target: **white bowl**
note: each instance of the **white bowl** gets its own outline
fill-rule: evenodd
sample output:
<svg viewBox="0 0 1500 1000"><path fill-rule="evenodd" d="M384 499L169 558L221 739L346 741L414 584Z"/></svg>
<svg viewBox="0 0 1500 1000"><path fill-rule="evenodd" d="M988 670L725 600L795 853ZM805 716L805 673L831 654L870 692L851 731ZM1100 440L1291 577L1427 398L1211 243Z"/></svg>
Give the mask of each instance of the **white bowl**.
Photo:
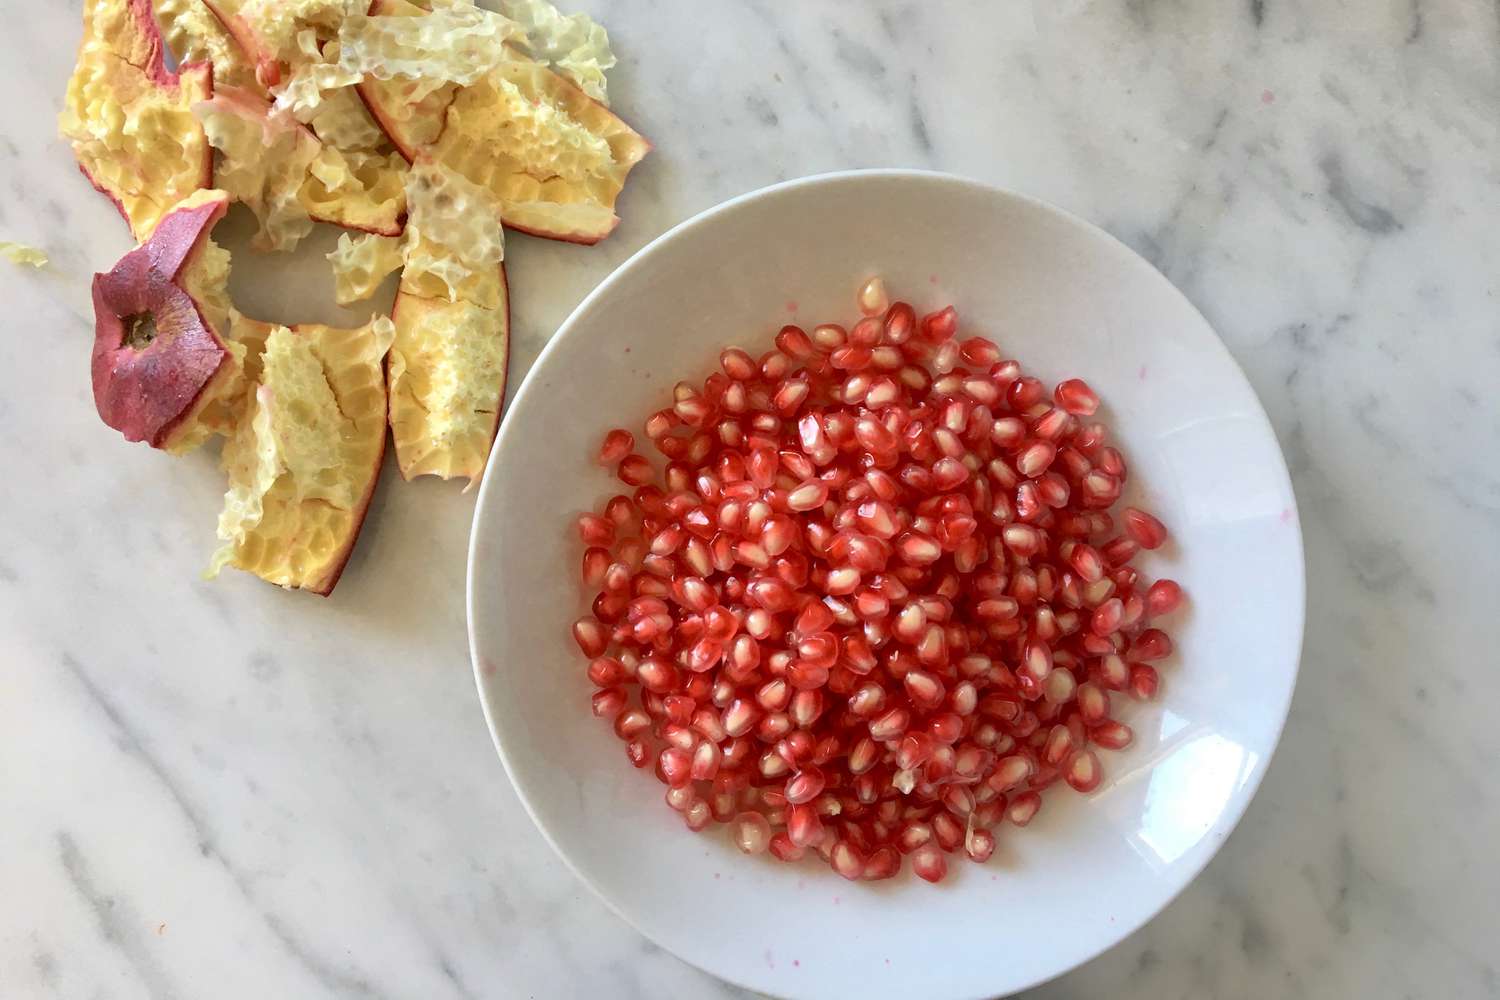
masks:
<svg viewBox="0 0 1500 1000"><path fill-rule="evenodd" d="M1297 671L1304 616L1304 580L1300 531L1287 470L1264 412L1243 375L1205 320L1171 284L1125 246L1083 221L1035 201L951 176L901 171L837 173L781 184L727 202L675 228L633 256L579 305L531 368L504 421L479 497L469 561L469 629L477 683L495 744L526 808L561 856L613 909L656 943L706 971L754 990L790 997L978 997L1018 990L1064 972L1121 940L1160 910L1205 866L1243 813L1264 774L1284 723ZM1176 540L1146 561L1146 571L1182 581L1191 603L1170 622L1178 652L1164 665L1159 700L1140 706L1117 694L1114 713L1135 728L1136 742L1124 752L1102 754L1107 781L1089 797L1058 784L1029 828L999 826L997 854L984 866L956 860L945 883L932 887L909 873L883 883L847 883L815 858L793 865L741 855L718 825L696 835L667 806L653 773L632 769L609 725L589 714L590 686L568 626L588 608L577 581L580 552L572 518L620 489L591 459L607 427L638 428L645 414L670 403L674 381L704 378L727 343L763 352L783 322L849 321L856 286L875 273L920 311L954 302L967 332L985 332L1044 381L1083 376L1098 392L1132 471L1127 496L1160 514Z"/></svg>

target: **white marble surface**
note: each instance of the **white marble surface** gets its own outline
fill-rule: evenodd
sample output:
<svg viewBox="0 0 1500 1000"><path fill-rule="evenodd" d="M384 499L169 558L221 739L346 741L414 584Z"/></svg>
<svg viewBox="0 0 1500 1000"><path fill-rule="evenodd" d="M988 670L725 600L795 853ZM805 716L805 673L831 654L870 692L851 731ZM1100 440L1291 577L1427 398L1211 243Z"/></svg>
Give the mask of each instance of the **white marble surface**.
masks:
<svg viewBox="0 0 1500 1000"><path fill-rule="evenodd" d="M617 107L657 143L622 201L623 226L595 250L514 238L510 248L518 376L578 298L628 254L668 226L725 197L786 177L850 166L920 165L969 174L1059 203L1107 227L1162 268L1214 323L1264 399L1293 469L1307 541L1309 614L1303 673L1284 742L1246 819L1202 877L1151 924L1103 957L1035 992L1037 997L1500 997L1496 703L1500 698L1493 628L1500 536L1500 10L1491 0L1237 0L1233 2L703 3L686 26L675 3L597 0L623 59L613 84ZM492 752L472 688L463 630L462 569L472 498L446 485L387 480L345 579L329 601L279 591L238 575L201 583L222 484L209 454L177 461L125 443L97 421L90 398L88 276L128 246L123 226L75 172L53 126L77 33L77 4L1 0L0 237L44 245L55 263L37 274L0 262L0 462L0 994L9 997L707 997L740 995L646 944L571 877L530 826ZM245 267L234 288L247 306L286 320L290 286L325 293L322 274L283 265L257 293Z"/></svg>

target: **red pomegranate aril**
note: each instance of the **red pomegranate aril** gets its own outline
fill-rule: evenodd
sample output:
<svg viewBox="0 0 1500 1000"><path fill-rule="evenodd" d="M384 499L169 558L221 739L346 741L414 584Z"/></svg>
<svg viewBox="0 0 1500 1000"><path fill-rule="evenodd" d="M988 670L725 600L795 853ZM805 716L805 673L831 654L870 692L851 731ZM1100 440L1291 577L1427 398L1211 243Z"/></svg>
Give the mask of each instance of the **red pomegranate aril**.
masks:
<svg viewBox="0 0 1500 1000"><path fill-rule="evenodd" d="M1064 780L1078 792L1086 794L1097 789L1102 780L1102 768L1096 755L1091 750L1083 749L1074 753L1069 759L1063 769Z"/></svg>
<svg viewBox="0 0 1500 1000"><path fill-rule="evenodd" d="M871 737L876 740L882 741L896 738L902 735L910 724L910 715L904 708L893 708L869 722L869 732Z"/></svg>
<svg viewBox="0 0 1500 1000"><path fill-rule="evenodd" d="M771 827L765 816L758 812L745 811L736 815L730 823L730 833L737 847L746 854L753 855L767 852L772 840Z"/></svg>
<svg viewBox="0 0 1500 1000"><path fill-rule="evenodd" d="M660 780L675 788L686 787L691 781L692 755L687 751L672 746L663 749L657 757L657 775Z"/></svg>
<svg viewBox="0 0 1500 1000"><path fill-rule="evenodd" d="M629 740L639 735L651 727L651 718L643 709L627 708L615 717L614 724L614 733L623 740Z"/></svg>
<svg viewBox="0 0 1500 1000"><path fill-rule="evenodd" d="M787 832L793 844L804 848L817 845L824 835L824 827L817 809L810 803L791 805L787 811Z"/></svg>
<svg viewBox="0 0 1500 1000"><path fill-rule="evenodd" d="M823 695L819 689L798 690L791 699L789 714L794 724L802 730L809 730L823 713Z"/></svg>
<svg viewBox="0 0 1500 1000"><path fill-rule="evenodd" d="M1130 667L1129 688L1131 694L1138 700L1150 700L1155 697L1159 683L1159 676L1155 668L1147 664L1141 663L1131 663Z"/></svg>
<svg viewBox="0 0 1500 1000"><path fill-rule="evenodd" d="M608 550L600 547L591 547L585 551L580 575L584 586L590 589L598 589L602 587L611 561Z"/></svg>
<svg viewBox="0 0 1500 1000"><path fill-rule="evenodd" d="M1020 674L1037 683L1044 681L1053 668L1053 656L1049 645L1044 641L1034 638L1024 643Z"/></svg>
<svg viewBox="0 0 1500 1000"><path fill-rule="evenodd" d="M597 457L599 464L606 466L615 466L634 450L634 437L630 432L622 429L611 429L605 436L601 444Z"/></svg>
<svg viewBox="0 0 1500 1000"><path fill-rule="evenodd" d="M886 312L889 307L889 301L884 280L877 276L869 279L860 287L857 297L857 301L860 311L866 316L878 316Z"/></svg>
<svg viewBox="0 0 1500 1000"><path fill-rule="evenodd" d="M626 756L635 768L645 768L650 762L649 750L644 740L639 738L627 740L625 748Z"/></svg>
<svg viewBox="0 0 1500 1000"><path fill-rule="evenodd" d="M768 849L772 856L783 862L794 862L800 860L805 854L806 848L795 843L786 831L775 833L770 839Z"/></svg>
<svg viewBox="0 0 1500 1000"><path fill-rule="evenodd" d="M578 516L577 525L580 538L586 545L607 548L615 543L616 527L615 522L596 514L586 513Z"/></svg>
<svg viewBox="0 0 1500 1000"><path fill-rule="evenodd" d="M1158 548L1166 541L1167 531L1162 522L1150 514L1133 507L1126 507L1122 514L1122 520L1125 531L1141 548L1151 550Z"/></svg>
<svg viewBox="0 0 1500 1000"><path fill-rule="evenodd" d="M599 687L611 687L624 683L632 677L632 673L619 658L607 657L600 656L591 661L587 674L591 682Z"/></svg>
<svg viewBox="0 0 1500 1000"><path fill-rule="evenodd" d="M734 698L727 706L722 719L725 732L729 737L740 737L751 731L760 717L761 713L755 704L742 698Z"/></svg>
<svg viewBox="0 0 1500 1000"><path fill-rule="evenodd" d="M1180 606L1182 599L1182 590L1176 582L1169 579L1161 579L1152 584L1145 595L1145 613L1153 618L1168 615Z"/></svg>
<svg viewBox="0 0 1500 1000"><path fill-rule="evenodd" d="M629 485L640 486L649 482L653 475L652 467L647 459L639 455L633 454L625 457L618 465L617 474L619 479Z"/></svg>
<svg viewBox="0 0 1500 1000"><path fill-rule="evenodd" d="M1158 629L1150 628L1141 633L1130 647L1129 653L1130 659L1143 661L1163 659L1172 653L1172 642L1166 633Z"/></svg>
<svg viewBox="0 0 1500 1000"><path fill-rule="evenodd" d="M1091 546L1085 543L1074 544L1068 559L1068 563L1085 583L1093 583L1103 579L1105 570L1104 561L1099 552Z"/></svg>
<svg viewBox="0 0 1500 1000"><path fill-rule="evenodd" d="M1072 750L1074 745L1071 732L1066 725L1054 725L1048 734L1042 750L1042 758L1045 763L1054 766L1061 764Z"/></svg>
<svg viewBox="0 0 1500 1000"><path fill-rule="evenodd" d="M1100 547L1100 553L1108 566L1113 569L1124 565L1134 558L1139 549L1138 544L1132 539L1126 536L1121 536L1111 540Z"/></svg>
<svg viewBox="0 0 1500 1000"><path fill-rule="evenodd" d="M963 841L965 828L951 812L937 812L930 819L933 832L935 845L946 852L956 851Z"/></svg>
<svg viewBox="0 0 1500 1000"><path fill-rule="evenodd" d="M866 859L861 877L865 881L873 881L882 880L894 877L899 873L901 865L901 856L892 846L879 846L871 851Z"/></svg>
<svg viewBox="0 0 1500 1000"><path fill-rule="evenodd" d="M794 360L804 360L813 356L815 352L812 342L804 331L799 327L792 325L787 325L782 328L775 338L776 347L784 354Z"/></svg>
<svg viewBox="0 0 1500 1000"><path fill-rule="evenodd" d="M1020 475L1029 479L1038 477L1049 467L1055 458L1057 449L1053 444L1047 441L1037 441L1023 448L1016 458L1016 470Z"/></svg>
<svg viewBox="0 0 1500 1000"><path fill-rule="evenodd" d="M1124 613L1124 605L1120 599L1112 597L1100 604L1095 610L1090 620L1090 627L1094 634L1100 636L1108 636L1120 628Z"/></svg>
<svg viewBox="0 0 1500 1000"><path fill-rule="evenodd" d="M913 872L925 881L936 883L942 880L947 874L947 863L945 855L935 844L927 843L913 851L910 856Z"/></svg>
<svg viewBox="0 0 1500 1000"><path fill-rule="evenodd" d="M1109 708L1109 694L1102 688L1089 681L1078 686L1076 698L1078 710L1084 722L1091 724L1102 722L1106 718Z"/></svg>
<svg viewBox="0 0 1500 1000"><path fill-rule="evenodd" d="M609 642L609 633L601 623L591 618L585 618L575 622L572 629L575 640L586 657L594 658L603 654Z"/></svg>
<svg viewBox="0 0 1500 1000"><path fill-rule="evenodd" d="M965 840L965 852L971 861L978 863L984 863L993 855L996 845L994 835L990 830L981 827L977 827L967 833Z"/></svg>
<svg viewBox="0 0 1500 1000"><path fill-rule="evenodd" d="M705 828L713 818L710 806L699 798L683 812L684 823L691 830L696 832Z"/></svg>
<svg viewBox="0 0 1500 1000"><path fill-rule="evenodd" d="M1089 729L1089 739L1094 743L1109 750L1122 750L1129 746L1133 739L1133 732L1129 726L1113 720L1107 720Z"/></svg>
<svg viewBox="0 0 1500 1000"><path fill-rule="evenodd" d="M847 344L847 331L841 326L837 324L821 324L813 328L810 335L812 344L816 350L827 354Z"/></svg>
<svg viewBox="0 0 1500 1000"><path fill-rule="evenodd" d="M626 692L622 688L614 687L596 691L591 698L591 709L595 717L602 718L616 718L623 709L627 700Z"/></svg>
<svg viewBox="0 0 1500 1000"><path fill-rule="evenodd" d="M1053 396L1056 403L1069 413L1078 416L1091 416L1097 411L1099 404L1098 396L1094 392L1084 381L1077 379L1069 379L1059 383L1055 388Z"/></svg>
<svg viewBox="0 0 1500 1000"><path fill-rule="evenodd" d="M1020 794L1010 799L1006 814L1007 819L1016 826L1021 827L1028 825L1035 816L1041 805L1041 797L1036 791L1029 791Z"/></svg>
<svg viewBox="0 0 1500 1000"><path fill-rule="evenodd" d="M815 766L810 764L801 768L787 782L785 788L785 798L788 803L795 806L813 802L823 792L826 782L823 772Z"/></svg>

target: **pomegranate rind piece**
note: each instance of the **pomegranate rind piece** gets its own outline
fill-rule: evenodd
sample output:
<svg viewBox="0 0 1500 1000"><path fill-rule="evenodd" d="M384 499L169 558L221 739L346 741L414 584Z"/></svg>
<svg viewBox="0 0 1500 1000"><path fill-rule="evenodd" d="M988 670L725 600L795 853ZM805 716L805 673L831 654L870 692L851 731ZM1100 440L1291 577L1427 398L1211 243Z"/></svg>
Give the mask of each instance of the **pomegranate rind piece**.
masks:
<svg viewBox="0 0 1500 1000"><path fill-rule="evenodd" d="M616 58L611 50L606 30L583 13L564 15L545 0L500 0L499 11L517 24L523 33L517 44L533 59L552 68L577 86L592 99L608 107L606 72L616 65Z"/></svg>
<svg viewBox="0 0 1500 1000"><path fill-rule="evenodd" d="M414 161L424 148L436 141L443 128L446 111L458 89L458 84L428 76L401 76L371 73L356 85L356 90L372 116L393 144L409 162ZM367 12L371 18L422 17L428 13L424 8L404 0L372 0Z"/></svg>
<svg viewBox="0 0 1500 1000"><path fill-rule="evenodd" d="M311 229L313 219L357 230L390 235L400 234L405 210L404 165L395 154L343 152L321 143L313 132L288 116L274 113L270 104L250 91L222 87L213 99L194 106L213 147L221 152L219 178L225 189L250 208L261 224L253 245L262 250L283 251L293 249Z"/></svg>
<svg viewBox="0 0 1500 1000"><path fill-rule="evenodd" d="M221 333L228 325L228 254L211 242L210 231L227 210L230 197L223 191L207 190L194 193L167 213L142 245L126 254L109 272L94 275L95 338L91 360L91 376L96 409L105 424L120 431L128 439L178 453L192 449L216 432L226 434L232 424L232 398L241 390L239 352Z"/></svg>
<svg viewBox="0 0 1500 1000"><path fill-rule="evenodd" d="M432 79L366 77L357 87L371 113L409 162L426 150L476 183L491 189L501 202L506 227L547 238L592 245L607 236L619 222L613 208L631 169L648 153L650 144L622 120L567 79L511 46L494 70L463 87L441 77L441 67L434 66ZM369 13L383 17L424 17L427 12L406 0L374 0Z"/></svg>
<svg viewBox="0 0 1500 1000"><path fill-rule="evenodd" d="M464 299L489 309L498 309L501 294L499 266L505 257L501 207L491 192L425 155L415 160L406 178L406 198L409 207L402 286L405 291L430 298Z"/></svg>
<svg viewBox="0 0 1500 1000"><path fill-rule="evenodd" d="M344 152L381 152L387 140L352 86L360 80L360 75L341 65L337 33L347 15L363 5L352 0L211 0L210 5L217 14L213 19L237 66L246 67L251 83L242 82L247 72L239 72L234 81L222 80L274 100L275 111L291 115L312 129L322 143Z"/></svg>
<svg viewBox="0 0 1500 1000"><path fill-rule="evenodd" d="M498 269L496 306L491 308L463 299L452 301L419 295L405 288L398 292L392 314L397 331L388 366L390 420L398 465L405 480L424 475L469 479L471 488L482 474L498 427L504 398L510 341L508 293L502 264Z"/></svg>
<svg viewBox="0 0 1500 1000"><path fill-rule="evenodd" d="M200 0L153 0L156 16L164 41L180 65L191 63L204 63L211 66L214 84L256 90L262 89L255 77L254 69L241 48L210 9Z"/></svg>
<svg viewBox="0 0 1500 1000"><path fill-rule="evenodd" d="M409 3L404 0L378 0L370 5L368 14L355 14L342 19L338 34L341 50L340 65L350 73L382 80L400 78L426 80L429 87L446 81L464 86L478 81L510 57L505 43L523 36L520 26L495 12L467 3Z"/></svg>
<svg viewBox="0 0 1500 1000"><path fill-rule="evenodd" d="M620 221L613 210L630 171L650 151L650 144L628 124L559 75L519 54L488 77L458 92L447 109L445 126L433 148L433 155L478 184L488 187L501 202L506 226L538 236L589 245L606 237Z"/></svg>
<svg viewBox="0 0 1500 1000"><path fill-rule="evenodd" d="M69 140L81 170L95 188L113 201L138 241L144 239L168 209L195 190L212 185L212 150L190 108L213 95L211 68L201 64L184 64L176 74L165 69L163 43L148 0L89 0L83 10L84 33L59 119L59 132Z"/></svg>
<svg viewBox="0 0 1500 1000"><path fill-rule="evenodd" d="M395 333L389 320L380 316L359 329L342 329L310 324L287 327L246 321L240 335L248 345L265 338L254 371L257 378L237 431L226 443L222 462L231 482L218 530L223 545L213 558L207 575L214 576L226 565L245 570L279 586L327 595L333 590L354 547L378 479L385 448L386 390L382 365Z"/></svg>

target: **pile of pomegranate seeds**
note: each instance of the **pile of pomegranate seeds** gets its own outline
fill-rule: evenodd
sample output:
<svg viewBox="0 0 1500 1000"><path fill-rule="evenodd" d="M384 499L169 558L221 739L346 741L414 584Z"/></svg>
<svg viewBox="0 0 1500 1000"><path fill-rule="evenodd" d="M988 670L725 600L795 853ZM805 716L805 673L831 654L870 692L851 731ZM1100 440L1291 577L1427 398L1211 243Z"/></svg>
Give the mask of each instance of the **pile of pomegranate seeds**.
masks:
<svg viewBox="0 0 1500 1000"><path fill-rule="evenodd" d="M1178 608L1183 592L1169 579L1145 585L1130 560L1167 539L1161 521L1133 507L1111 516L1126 479L1126 462L1093 417L1100 401L1084 382L1069 378L1051 392L984 337L963 338L952 306L919 318L907 302L890 304L877 278L858 294L863 318L852 326L784 327L760 359L732 346L701 387L679 382L673 405L646 418L644 434L668 462L663 483L626 430L609 430L597 456L634 490L579 518L583 584L598 596L572 633L589 662L594 715L610 720L635 767L652 767L690 830L726 822L739 849L791 862L814 850L846 879L894 877L907 856L916 875L933 883L945 877L950 852L983 862L994 852L996 824L1027 825L1059 778L1085 794L1099 786L1103 769L1094 748L1123 749L1132 740L1131 728L1111 718L1111 692L1150 699L1172 642L1149 622Z"/></svg>

